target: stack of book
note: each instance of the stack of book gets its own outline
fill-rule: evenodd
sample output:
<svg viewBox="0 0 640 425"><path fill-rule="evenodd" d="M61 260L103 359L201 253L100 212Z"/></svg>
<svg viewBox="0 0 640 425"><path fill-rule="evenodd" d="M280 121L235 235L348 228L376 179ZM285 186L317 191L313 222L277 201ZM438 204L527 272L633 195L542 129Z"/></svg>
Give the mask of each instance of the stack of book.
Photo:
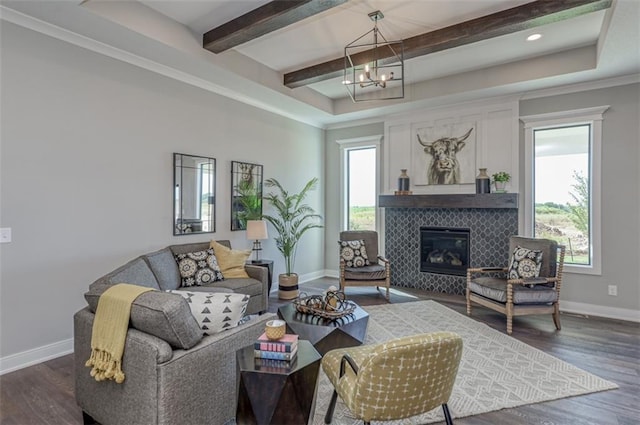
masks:
<svg viewBox="0 0 640 425"><path fill-rule="evenodd" d="M254 357L257 359L267 359L285 361L290 362L294 360L297 354L298 342L298 335L292 334L286 334L281 338L277 340L271 340L267 338L265 333L263 333L254 344Z"/></svg>

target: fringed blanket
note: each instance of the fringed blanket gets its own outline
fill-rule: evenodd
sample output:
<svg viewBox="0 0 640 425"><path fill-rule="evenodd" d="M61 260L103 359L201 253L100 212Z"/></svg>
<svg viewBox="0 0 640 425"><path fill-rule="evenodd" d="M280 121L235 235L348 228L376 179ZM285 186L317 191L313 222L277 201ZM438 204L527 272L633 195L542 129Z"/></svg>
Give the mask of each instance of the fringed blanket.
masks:
<svg viewBox="0 0 640 425"><path fill-rule="evenodd" d="M100 297L93 324L91 344L91 356L86 363L86 367L92 367L90 374L98 381L113 380L117 383L122 383L125 377L121 364L127 332L132 302L141 294L153 290L152 288L122 283L113 286L105 291Z"/></svg>

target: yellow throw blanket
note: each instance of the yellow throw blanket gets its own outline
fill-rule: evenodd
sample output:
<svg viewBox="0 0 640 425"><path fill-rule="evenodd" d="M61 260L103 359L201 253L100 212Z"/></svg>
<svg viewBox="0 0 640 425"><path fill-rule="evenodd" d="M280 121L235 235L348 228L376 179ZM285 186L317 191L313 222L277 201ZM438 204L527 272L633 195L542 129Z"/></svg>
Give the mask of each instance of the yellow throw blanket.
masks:
<svg viewBox="0 0 640 425"><path fill-rule="evenodd" d="M125 375L121 367L132 302L141 294L154 289L136 285L121 283L113 286L105 291L100 297L93 324L91 344L91 356L85 365L92 368L90 375L98 381L113 380L117 383L123 383Z"/></svg>

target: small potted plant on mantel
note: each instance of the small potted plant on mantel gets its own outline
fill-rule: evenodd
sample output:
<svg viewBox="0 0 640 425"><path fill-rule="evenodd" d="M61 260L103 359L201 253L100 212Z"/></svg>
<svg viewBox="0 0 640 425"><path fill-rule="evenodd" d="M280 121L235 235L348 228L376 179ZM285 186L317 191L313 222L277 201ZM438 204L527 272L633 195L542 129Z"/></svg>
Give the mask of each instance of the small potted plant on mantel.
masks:
<svg viewBox="0 0 640 425"><path fill-rule="evenodd" d="M510 181L510 174L504 171L500 171L492 175L493 180L495 188L497 193L502 193L506 192L506 183Z"/></svg>

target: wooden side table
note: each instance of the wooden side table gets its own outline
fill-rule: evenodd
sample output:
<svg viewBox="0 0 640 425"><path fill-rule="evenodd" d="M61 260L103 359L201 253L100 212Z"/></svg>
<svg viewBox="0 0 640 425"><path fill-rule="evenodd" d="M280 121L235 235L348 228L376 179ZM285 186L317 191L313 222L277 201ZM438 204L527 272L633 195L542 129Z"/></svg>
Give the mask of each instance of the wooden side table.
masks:
<svg viewBox="0 0 640 425"><path fill-rule="evenodd" d="M273 366L273 361L269 362L254 358L254 345L240 349L236 353L238 400L236 415L236 421L237 425L254 424L260 425L279 424L308 424L313 416L315 409L317 382L321 360L321 356L309 341L299 340L296 359L286 367Z"/></svg>
<svg viewBox="0 0 640 425"><path fill-rule="evenodd" d="M273 268L274 260L262 259L260 260L255 260L247 261L246 265L247 264L257 266L266 267L268 270L268 289L269 293L271 292L273 277Z"/></svg>

